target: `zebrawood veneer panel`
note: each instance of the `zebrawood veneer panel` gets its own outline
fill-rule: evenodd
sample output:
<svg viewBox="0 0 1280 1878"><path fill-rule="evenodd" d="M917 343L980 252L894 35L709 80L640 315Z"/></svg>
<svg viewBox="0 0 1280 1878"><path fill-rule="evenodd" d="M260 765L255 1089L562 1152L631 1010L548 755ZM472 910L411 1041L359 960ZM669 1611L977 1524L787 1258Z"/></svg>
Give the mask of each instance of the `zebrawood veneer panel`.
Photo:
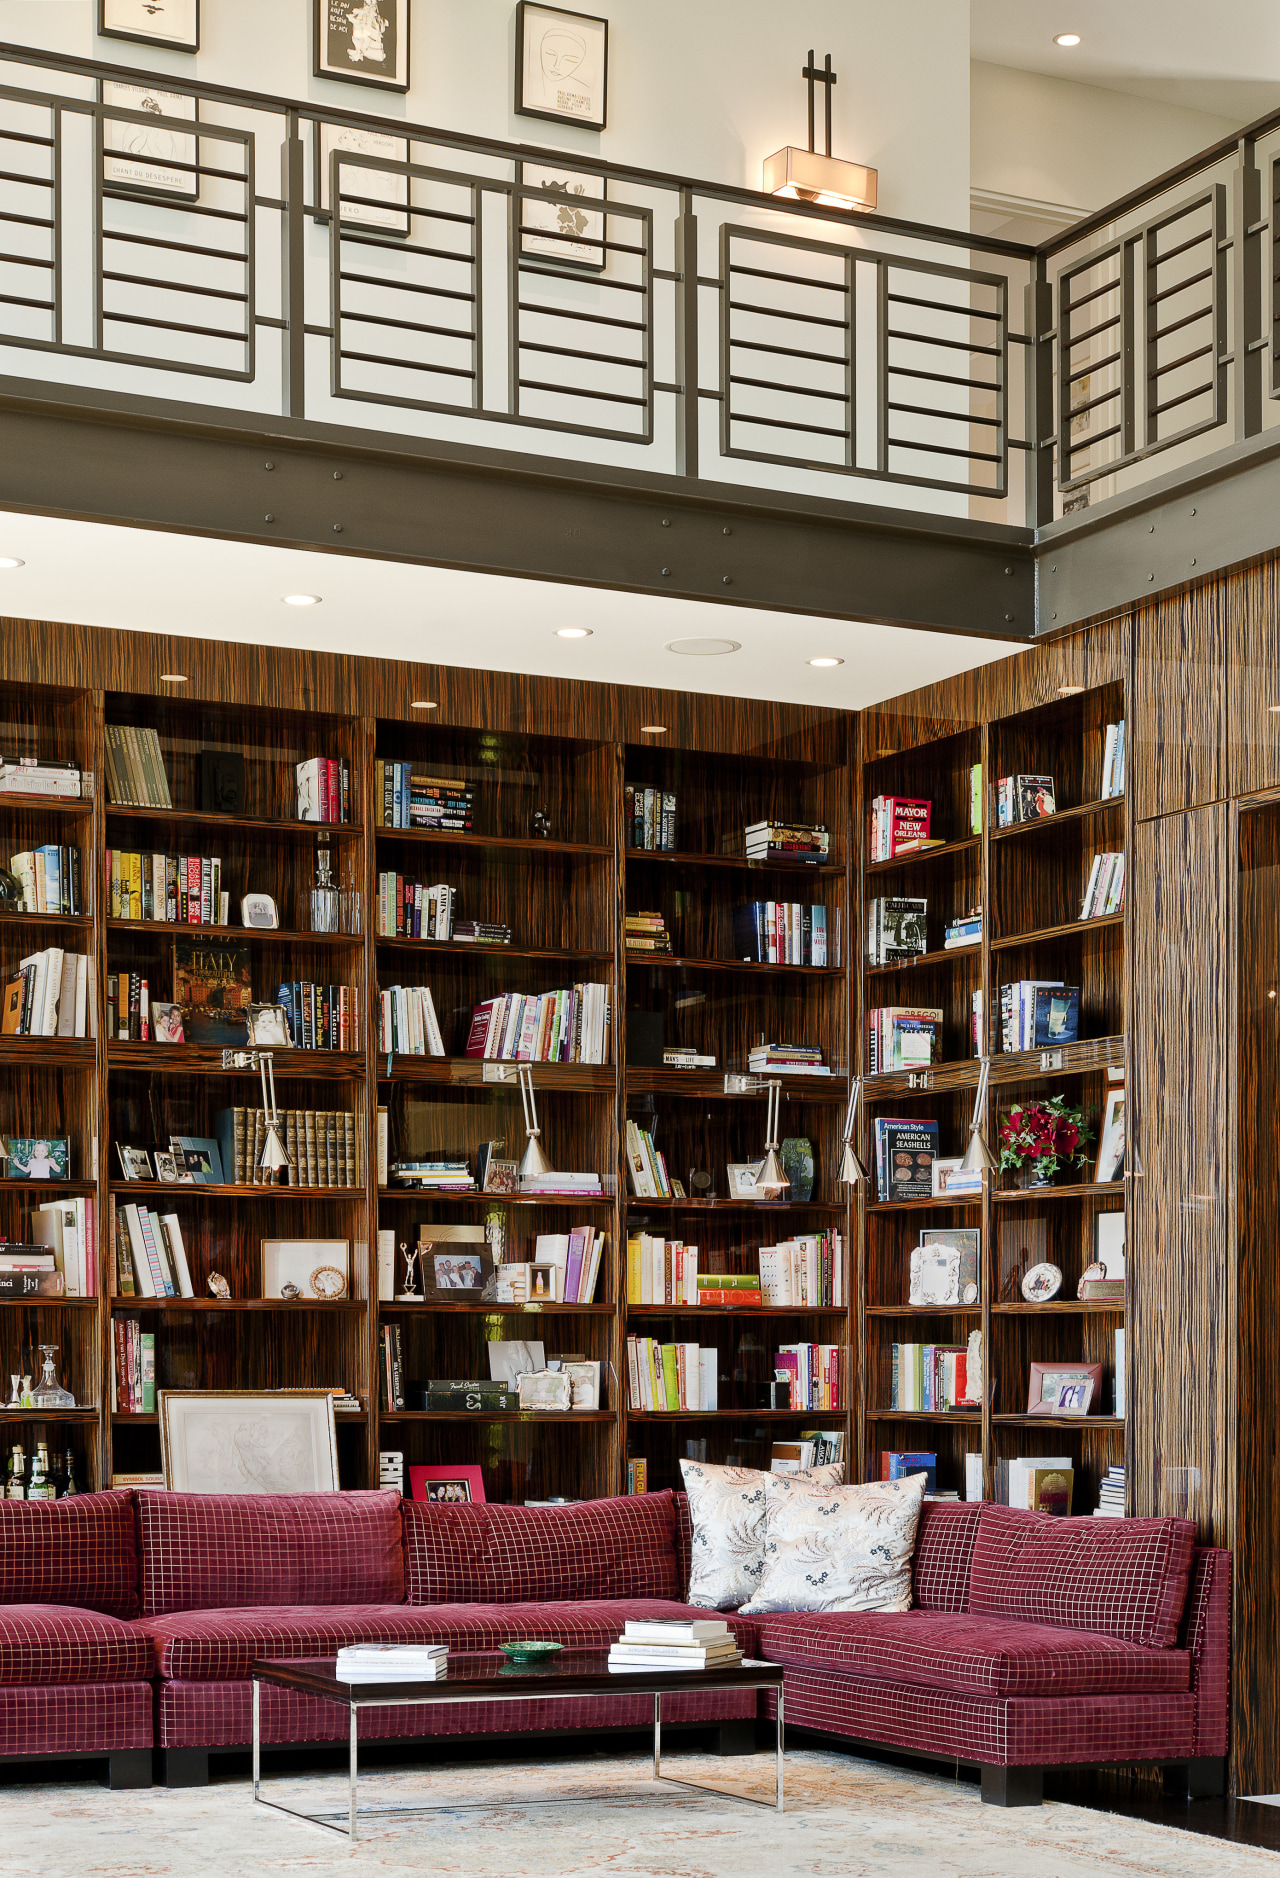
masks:
<svg viewBox="0 0 1280 1878"><path fill-rule="evenodd" d="M1128 729L1130 756L1125 765L1131 778L1135 817L1144 819L1213 801L1226 793L1225 749L1226 717L1225 581L1215 578L1199 587L1162 596L1135 609L1133 631L1132 725Z"/></svg>

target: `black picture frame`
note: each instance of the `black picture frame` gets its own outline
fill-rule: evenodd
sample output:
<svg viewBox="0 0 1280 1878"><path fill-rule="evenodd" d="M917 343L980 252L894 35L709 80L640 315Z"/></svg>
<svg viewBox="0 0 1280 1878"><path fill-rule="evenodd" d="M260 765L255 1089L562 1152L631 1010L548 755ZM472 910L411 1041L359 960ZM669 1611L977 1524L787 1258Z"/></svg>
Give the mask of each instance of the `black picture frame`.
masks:
<svg viewBox="0 0 1280 1878"><path fill-rule="evenodd" d="M572 165L522 161L519 166L521 188L539 192L518 198L519 257L581 273L602 274L607 266L607 210L574 211L573 192L607 200L607 179L576 170ZM559 203L561 227L542 233L530 226L529 204L545 202ZM563 239L572 232L563 218L576 215L587 222L581 240ZM543 182L539 172L548 172L554 177L563 173L566 185L565 191L555 191L553 182Z"/></svg>
<svg viewBox="0 0 1280 1878"><path fill-rule="evenodd" d="M518 0L516 17L515 56L515 110L518 115L534 117L559 123L574 123L589 129L604 130L607 124L608 68L608 19L544 4L539 0ZM545 99L531 94L526 98L526 40L531 16L549 15L565 22L564 33L572 37L574 29L570 22L578 21L602 29L598 91L598 112L586 113L549 107Z"/></svg>
<svg viewBox="0 0 1280 1878"><path fill-rule="evenodd" d="M372 129L355 131L350 127L329 124L318 119L313 121L312 153L314 182L312 196L317 221L326 225L333 220L328 199L330 136L356 135L385 141L398 146L397 160L409 161L411 140ZM379 219L377 211L371 210L341 217L340 231L354 234L369 233L381 238L408 239L411 233L410 186L407 176L404 180L404 201L389 200L385 206L389 213L387 219ZM352 149L352 157L361 153ZM384 153L372 150L375 156Z"/></svg>
<svg viewBox="0 0 1280 1878"><path fill-rule="evenodd" d="M411 80L410 0L366 0L380 10L385 9L392 15L396 36L395 76L391 77L326 62L326 15L340 4L351 7L356 0L312 0L312 23L313 75L345 83L357 84L384 91L407 93Z"/></svg>
<svg viewBox="0 0 1280 1878"><path fill-rule="evenodd" d="M103 37L114 38L145 45L162 47L194 54L199 51L199 23L200 0L189 0L193 15L194 33L190 40L147 30L143 27L132 28L107 24L108 9L121 4L121 0L98 0L98 34Z"/></svg>
<svg viewBox="0 0 1280 1878"><path fill-rule="evenodd" d="M176 205L195 204L199 199L199 100L192 94L165 84L146 86L105 78L99 81L99 101L104 108L100 124L100 157L103 188L113 196L125 196ZM145 133L145 128L109 115L112 110L146 110L145 98L153 92L159 100L177 99L192 105L191 133L159 132L161 138L189 137L190 155L143 149L130 150L114 147L109 140L109 126L118 125L126 133ZM138 102L132 103L107 93L138 93ZM165 170L174 162L194 164L194 169ZM163 106L157 114L174 119L182 115Z"/></svg>

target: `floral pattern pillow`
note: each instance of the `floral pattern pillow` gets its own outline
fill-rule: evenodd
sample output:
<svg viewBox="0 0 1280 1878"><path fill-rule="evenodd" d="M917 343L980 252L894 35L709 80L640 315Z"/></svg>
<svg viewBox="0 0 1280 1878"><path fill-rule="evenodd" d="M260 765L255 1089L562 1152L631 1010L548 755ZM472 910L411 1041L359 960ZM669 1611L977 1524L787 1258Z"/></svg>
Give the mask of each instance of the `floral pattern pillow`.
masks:
<svg viewBox="0 0 1280 1878"><path fill-rule="evenodd" d="M764 1553L764 1570L754 1597L741 1608L750 1615L792 1611L906 1611L910 1608L912 1555L927 1479L923 1473L895 1481L815 1491L804 1479L788 1475L776 1480L770 1498Z"/></svg>
<svg viewBox="0 0 1280 1878"><path fill-rule="evenodd" d="M692 1530L691 1569L687 1603L708 1609L735 1609L757 1593L765 1568L766 1527L771 1503L780 1483L805 1483L813 1492L829 1491L841 1484L844 1466L836 1462L801 1473L782 1476L740 1467L719 1466L683 1460L681 1466L688 1498Z"/></svg>

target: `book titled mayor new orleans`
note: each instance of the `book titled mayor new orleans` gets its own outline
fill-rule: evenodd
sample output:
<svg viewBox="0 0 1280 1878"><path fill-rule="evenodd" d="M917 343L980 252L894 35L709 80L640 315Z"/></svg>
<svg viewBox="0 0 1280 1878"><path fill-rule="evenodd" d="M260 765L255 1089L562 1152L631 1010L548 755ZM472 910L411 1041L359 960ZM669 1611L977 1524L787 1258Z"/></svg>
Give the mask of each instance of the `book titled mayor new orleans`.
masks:
<svg viewBox="0 0 1280 1878"><path fill-rule="evenodd" d="M242 1044L248 1041L248 1014L252 996L249 945L186 937L175 939L173 949L173 1000L182 1010L185 1039L187 1044L220 1047Z"/></svg>

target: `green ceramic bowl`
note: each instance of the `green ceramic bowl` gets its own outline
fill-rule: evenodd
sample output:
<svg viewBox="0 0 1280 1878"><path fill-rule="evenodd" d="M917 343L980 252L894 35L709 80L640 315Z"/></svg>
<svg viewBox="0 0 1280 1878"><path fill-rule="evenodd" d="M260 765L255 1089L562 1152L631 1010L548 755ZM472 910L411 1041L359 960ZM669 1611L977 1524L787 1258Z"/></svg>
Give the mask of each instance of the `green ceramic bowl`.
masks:
<svg viewBox="0 0 1280 1878"><path fill-rule="evenodd" d="M560 1651L564 1646L558 1642L533 1640L527 1639L503 1643L500 1647L512 1664L519 1666L528 1666L536 1664Z"/></svg>

